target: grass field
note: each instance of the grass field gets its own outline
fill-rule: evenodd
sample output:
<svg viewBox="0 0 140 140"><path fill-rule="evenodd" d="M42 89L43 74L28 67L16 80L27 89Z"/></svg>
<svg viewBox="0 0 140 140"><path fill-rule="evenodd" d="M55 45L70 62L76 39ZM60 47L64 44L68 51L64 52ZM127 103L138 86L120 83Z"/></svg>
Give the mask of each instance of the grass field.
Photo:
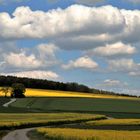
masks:
<svg viewBox="0 0 140 140"><path fill-rule="evenodd" d="M96 112L98 115L98 113L105 114L105 115L109 113L111 116L111 112L115 113L119 113L130 118L132 117L133 118L140 118L140 100L132 100L120 99L122 100L116 99L110 99L92 98L76 98L62 97L56 98L58 97L41 98L37 97L39 98L31 98L19 99L15 102L12 105L12 107L26 108L33 109L36 111L40 111L45 112L51 111L72 112ZM134 112L134 117L133 115ZM130 113L130 117L129 116ZM116 115L115 117L117 117Z"/></svg>
<svg viewBox="0 0 140 140"><path fill-rule="evenodd" d="M104 130L94 130L82 129L78 129L62 128L39 128L38 130L37 128L36 136L37 138L37 135L42 134L46 139L55 140L139 140L140 138L140 131L131 131L131 134L130 131L120 131ZM35 137L35 132L33 133L32 131L32 133Z"/></svg>

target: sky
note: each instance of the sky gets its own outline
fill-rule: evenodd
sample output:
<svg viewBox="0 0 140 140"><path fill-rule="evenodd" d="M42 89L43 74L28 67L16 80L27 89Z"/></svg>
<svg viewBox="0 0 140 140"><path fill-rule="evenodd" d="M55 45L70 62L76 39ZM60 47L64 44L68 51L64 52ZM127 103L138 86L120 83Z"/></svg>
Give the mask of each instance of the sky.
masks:
<svg viewBox="0 0 140 140"><path fill-rule="evenodd" d="M140 95L140 85L139 87L140 79L140 0L64 0L38 0L40 1L32 0L0 0L0 75L10 75L22 77L27 77L45 79L64 82L77 82L80 84L84 84L90 87L105 90L134 95Z"/></svg>

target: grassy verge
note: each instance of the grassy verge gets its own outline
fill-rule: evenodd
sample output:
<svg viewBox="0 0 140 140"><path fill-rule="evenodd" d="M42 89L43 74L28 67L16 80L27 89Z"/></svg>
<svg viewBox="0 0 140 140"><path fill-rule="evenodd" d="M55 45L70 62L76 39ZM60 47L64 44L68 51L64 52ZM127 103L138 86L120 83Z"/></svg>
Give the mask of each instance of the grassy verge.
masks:
<svg viewBox="0 0 140 140"><path fill-rule="evenodd" d="M6 130L1 130L0 133L0 140L2 140L3 136L4 136L10 131Z"/></svg>
<svg viewBox="0 0 140 140"><path fill-rule="evenodd" d="M35 131L29 132L31 133L27 135L31 137L32 137L34 133L36 137L39 135L45 136L44 137L44 139L42 139L39 140L43 140L45 139L48 140L139 140L140 138L140 131L131 131L131 134L130 131L121 131L103 130L97 130L79 129L61 128L40 128Z"/></svg>

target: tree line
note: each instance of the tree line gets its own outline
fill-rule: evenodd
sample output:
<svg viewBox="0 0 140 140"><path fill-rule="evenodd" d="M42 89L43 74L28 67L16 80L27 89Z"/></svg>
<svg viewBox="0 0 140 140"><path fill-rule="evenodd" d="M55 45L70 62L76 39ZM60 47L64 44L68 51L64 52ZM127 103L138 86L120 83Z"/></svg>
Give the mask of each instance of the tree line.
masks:
<svg viewBox="0 0 140 140"><path fill-rule="evenodd" d="M102 94L116 95L129 96L133 96L131 95L121 94L113 92L106 91L90 88L88 86L80 84L74 82L70 83L59 82L48 80L39 79L25 78L18 77L12 76L2 76L1 74L0 79L0 87L11 87L13 83L19 83L23 84L26 88L43 89L58 90L66 91L83 92L89 93Z"/></svg>

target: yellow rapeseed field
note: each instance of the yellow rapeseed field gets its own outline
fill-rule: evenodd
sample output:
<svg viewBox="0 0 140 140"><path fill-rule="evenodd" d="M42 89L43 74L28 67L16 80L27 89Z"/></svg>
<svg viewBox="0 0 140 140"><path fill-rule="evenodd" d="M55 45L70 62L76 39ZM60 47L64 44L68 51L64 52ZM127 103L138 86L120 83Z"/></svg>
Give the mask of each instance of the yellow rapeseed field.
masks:
<svg viewBox="0 0 140 140"><path fill-rule="evenodd" d="M26 91L25 95L28 97L77 97L92 98L107 98L122 99L136 99L138 98L126 97L121 96L109 95L105 95L99 94L87 93L77 92L63 91L51 90L35 89L28 89L30 88L26 89ZM4 92L3 94L0 90L0 96L4 96ZM9 96L10 96L10 93L6 94Z"/></svg>
<svg viewBox="0 0 140 140"><path fill-rule="evenodd" d="M1 113L0 116L1 123L0 124L0 129L4 128L6 127L11 128L19 126L23 127L21 126L28 126L32 127L32 125L36 124L40 125L44 124L44 125L49 122L54 122L54 123L58 121L65 121L63 122L82 120L80 121L85 120L102 119L106 116L100 115L87 114L79 113Z"/></svg>
<svg viewBox="0 0 140 140"><path fill-rule="evenodd" d="M64 140L140 140L140 131L123 131L107 130L94 130L82 129L78 129L62 128L40 128L36 131L42 134L47 138L54 139L59 139L57 138Z"/></svg>
<svg viewBox="0 0 140 140"><path fill-rule="evenodd" d="M95 126L93 125L140 125L140 119L107 119L107 120L93 121L86 122L86 124L91 126L91 125Z"/></svg>

